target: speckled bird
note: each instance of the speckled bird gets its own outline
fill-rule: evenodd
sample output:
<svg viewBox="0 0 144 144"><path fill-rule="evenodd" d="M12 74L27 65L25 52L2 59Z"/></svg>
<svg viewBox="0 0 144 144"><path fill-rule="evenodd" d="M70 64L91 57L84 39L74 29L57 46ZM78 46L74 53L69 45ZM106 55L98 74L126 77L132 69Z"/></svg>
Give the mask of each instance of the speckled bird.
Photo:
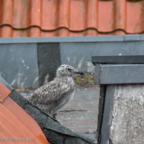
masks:
<svg viewBox="0 0 144 144"><path fill-rule="evenodd" d="M80 72L72 67L73 66L65 65L61 65L57 70L56 74L56 78L53 80L37 89L34 93L28 100L37 106L45 112L54 117L55 117L58 111L67 104L72 97L72 96L74 92L74 88L75 84L72 76L75 74L82 74L84 73Z"/></svg>

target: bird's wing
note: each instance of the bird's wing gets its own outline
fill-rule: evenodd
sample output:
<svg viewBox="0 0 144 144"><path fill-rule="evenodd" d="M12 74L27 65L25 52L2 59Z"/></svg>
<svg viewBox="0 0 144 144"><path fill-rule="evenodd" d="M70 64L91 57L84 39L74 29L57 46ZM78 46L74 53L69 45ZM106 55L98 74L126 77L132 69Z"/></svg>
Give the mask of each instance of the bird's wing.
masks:
<svg viewBox="0 0 144 144"><path fill-rule="evenodd" d="M47 84L42 86L34 92L33 97L32 95L31 101L35 103L35 104L37 103L46 104L50 103L49 104L55 101L56 101L63 96L73 91L72 89L72 91L69 89L71 89L69 85L67 83L56 81L51 81L51 82Z"/></svg>

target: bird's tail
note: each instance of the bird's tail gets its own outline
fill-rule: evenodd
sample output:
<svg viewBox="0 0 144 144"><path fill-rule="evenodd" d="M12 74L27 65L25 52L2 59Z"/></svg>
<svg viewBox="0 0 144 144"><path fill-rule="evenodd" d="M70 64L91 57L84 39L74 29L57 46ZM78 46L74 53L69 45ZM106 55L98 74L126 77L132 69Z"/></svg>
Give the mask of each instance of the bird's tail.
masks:
<svg viewBox="0 0 144 144"><path fill-rule="evenodd" d="M30 101L30 100L32 96L22 96L29 101Z"/></svg>

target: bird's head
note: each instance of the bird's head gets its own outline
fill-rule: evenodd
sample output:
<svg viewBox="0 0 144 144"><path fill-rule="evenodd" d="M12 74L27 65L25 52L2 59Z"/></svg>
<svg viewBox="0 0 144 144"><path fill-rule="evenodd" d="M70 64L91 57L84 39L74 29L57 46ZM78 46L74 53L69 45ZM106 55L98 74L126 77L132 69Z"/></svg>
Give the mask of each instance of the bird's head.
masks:
<svg viewBox="0 0 144 144"><path fill-rule="evenodd" d="M83 73L78 71L79 70L74 69L72 66L66 65L61 65L57 70L56 75L57 73L57 77L67 76L71 76L75 74L79 74L83 75Z"/></svg>

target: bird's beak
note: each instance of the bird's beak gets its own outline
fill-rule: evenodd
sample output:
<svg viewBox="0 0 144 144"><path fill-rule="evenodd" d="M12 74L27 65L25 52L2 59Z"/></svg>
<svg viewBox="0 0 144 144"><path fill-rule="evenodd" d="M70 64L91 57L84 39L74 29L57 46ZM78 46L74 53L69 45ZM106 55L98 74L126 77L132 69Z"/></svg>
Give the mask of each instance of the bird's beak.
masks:
<svg viewBox="0 0 144 144"><path fill-rule="evenodd" d="M84 73L82 72L76 72L76 74L84 75Z"/></svg>

